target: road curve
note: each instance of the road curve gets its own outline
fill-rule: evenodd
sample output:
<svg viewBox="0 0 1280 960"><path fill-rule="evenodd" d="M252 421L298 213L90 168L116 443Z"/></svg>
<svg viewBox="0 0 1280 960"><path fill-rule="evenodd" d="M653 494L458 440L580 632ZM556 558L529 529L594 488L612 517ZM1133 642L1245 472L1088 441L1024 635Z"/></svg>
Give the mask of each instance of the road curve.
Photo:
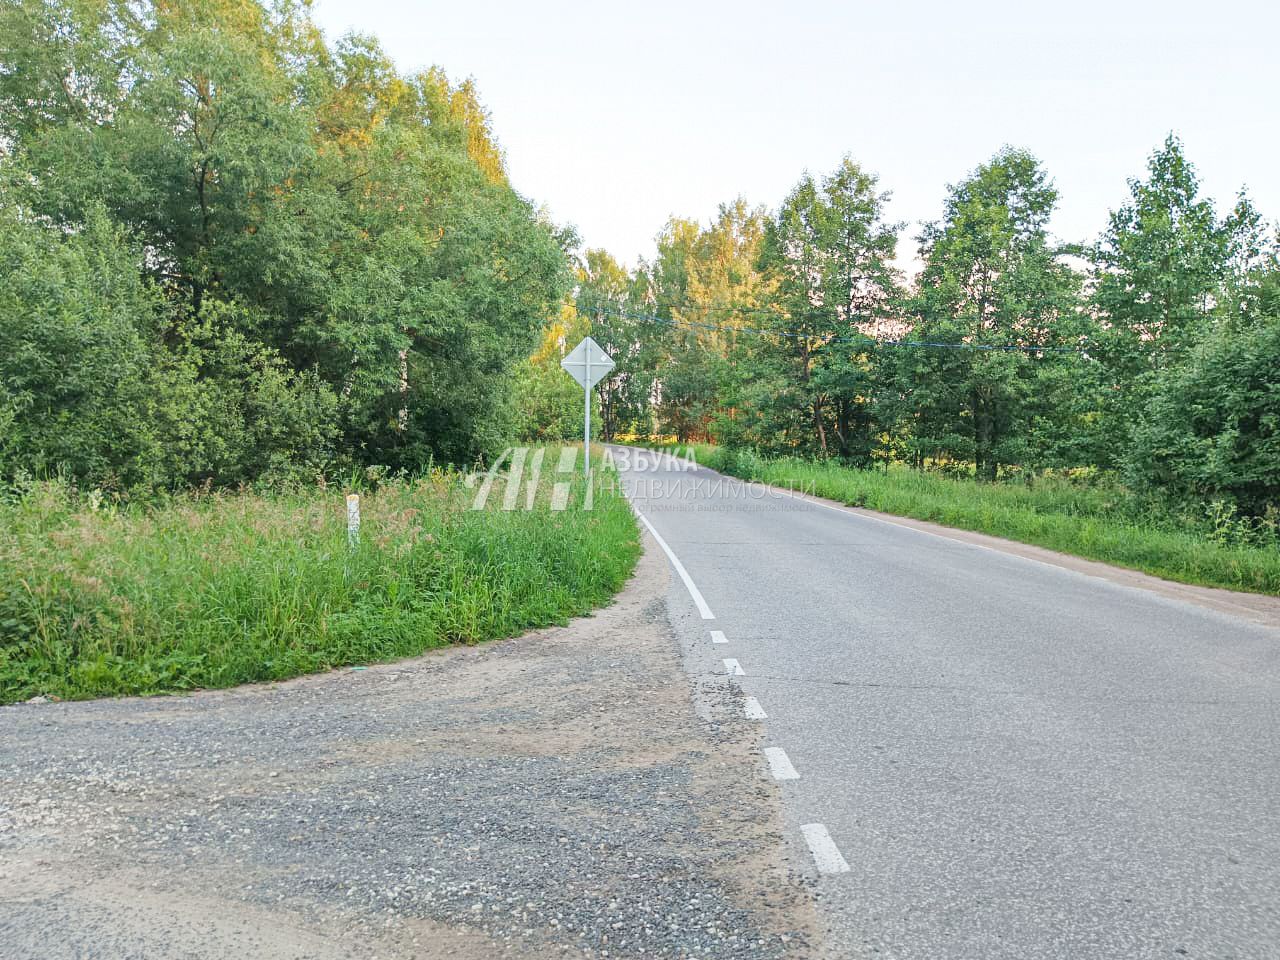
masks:
<svg viewBox="0 0 1280 960"><path fill-rule="evenodd" d="M688 575L672 578L667 607L691 674L742 687L745 714L763 726L759 776L777 778L785 800L787 840L815 873L832 957L939 958L1276 958L1280 944L1280 630L1152 592L743 484L663 455L611 449L631 501Z"/></svg>

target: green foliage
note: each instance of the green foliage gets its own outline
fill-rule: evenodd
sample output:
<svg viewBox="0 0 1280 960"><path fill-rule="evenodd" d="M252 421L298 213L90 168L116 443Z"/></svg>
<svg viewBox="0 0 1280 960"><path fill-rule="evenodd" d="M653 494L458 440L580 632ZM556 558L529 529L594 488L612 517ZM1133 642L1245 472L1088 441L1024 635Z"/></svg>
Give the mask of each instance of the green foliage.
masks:
<svg viewBox="0 0 1280 960"><path fill-rule="evenodd" d="M591 336L615 362L614 369L597 386L594 392L599 411L599 435L607 442L620 432L647 420L655 375L655 352L651 349L656 333L652 321L644 320L632 302L634 295L633 282L627 271L602 249L588 249L578 273L576 307L578 314L589 321Z"/></svg>
<svg viewBox="0 0 1280 960"><path fill-rule="evenodd" d="M54 364L60 339L82 339L82 363L105 365L100 387L85 391L14 374L0 383L0 406L22 422L21 442L6 444L5 473L66 471L80 479L165 486L197 480L221 484L368 463L411 468L430 462L470 462L501 444L510 427L510 372L530 354L569 287L568 235L554 229L510 186L473 84L452 85L440 70L406 78L368 37L349 36L329 48L302 4L232 0L125 3L112 0L16 0L0 8L0 182L6 196L5 256L16 264L39 256L18 246L121 249L98 272L110 269L119 281L98 292L72 253L53 257L39 279L6 283L3 324L50 312L39 297L63 304L59 325L26 338L40 365ZM80 424L63 438L29 426L43 405ZM156 435L120 437L142 397ZM28 236L39 224L49 229L42 241Z"/></svg>
<svg viewBox="0 0 1280 960"><path fill-rule="evenodd" d="M676 434L682 440L706 435L715 417L736 405L739 386L728 358L738 337L734 329L761 303L765 282L756 264L766 216L762 209L750 209L742 199L721 206L715 220L706 229L689 220L672 219L660 237L655 261L636 270L631 295L633 304L661 321L638 328L652 340L641 346L640 354L649 359L655 380L650 393L657 430Z"/></svg>
<svg viewBox="0 0 1280 960"><path fill-rule="evenodd" d="M107 487L147 480L161 453L148 419L148 406L155 394L154 335L162 313L162 298L140 275L137 256L101 211L92 211L82 231L67 235L24 217L10 206L0 207L0 371L0 409L7 410L4 446L0 450L0 473L38 475L67 473Z"/></svg>
<svg viewBox="0 0 1280 960"><path fill-rule="evenodd" d="M1131 200L1111 214L1109 225L1098 245L1095 256L1098 267L1094 303L1106 319L1116 342L1107 345L1114 351L1135 355L1130 360L1158 369L1188 350L1210 315L1242 242L1255 225L1256 218L1245 201L1230 217L1219 219L1211 202L1198 196L1198 179L1178 140L1172 136L1150 158L1148 180L1130 180Z"/></svg>
<svg viewBox="0 0 1280 960"><path fill-rule="evenodd" d="M1039 420L1055 417L1073 377L1060 369L1072 355L1005 347L1059 347L1080 343L1085 325L1078 311L1080 279L1059 260L1048 239L1047 224L1058 194L1034 157L1024 151L1006 149L951 190L942 220L927 226L920 240L924 266L913 305L912 341L966 344L963 348L899 350L892 355L898 392L897 415L909 423L908 447L917 463L926 457L974 462L978 477L994 481L1002 464L1041 464L1054 459L1035 428Z"/></svg>
<svg viewBox="0 0 1280 960"><path fill-rule="evenodd" d="M1187 361L1164 370L1154 383L1151 396L1134 433L1134 441L1125 458L1131 482L1159 488L1177 500L1224 503L1248 517L1280 519L1280 317L1279 313L1243 329L1219 327L1193 349Z"/></svg>
<svg viewBox="0 0 1280 960"><path fill-rule="evenodd" d="M872 401L877 375L867 349L869 334L898 309L901 298L898 275L892 266L899 226L883 220L888 195L878 191L877 179L846 157L837 170L820 182L806 174L767 224L760 250L760 261L774 308L765 320L765 329L779 329L779 337L745 342L733 356L751 376L744 382L744 402L737 426L744 440L769 449L788 447L865 463L871 459L876 420Z"/></svg>
<svg viewBox="0 0 1280 960"><path fill-rule="evenodd" d="M1162 504L1161 509L1228 536L1268 536L1280 511L1275 389L1280 360L1275 331L1280 312L1280 265L1259 216L1243 196L1224 218L1199 193L1194 171L1172 136L1151 158L1147 179L1131 181L1131 195L1096 246L1088 249L1052 243L1048 227L1058 194L1047 173L1028 152L1006 147L950 190L942 214L920 237L923 271L908 290L891 266L898 225L885 222L886 199L874 178L848 159L826 179L804 175L774 214L751 213L740 200L708 228L674 219L659 240L657 258L633 276L651 310L672 323L637 334L632 348L653 354L658 430L684 440L714 437L722 457L799 455L857 465L902 463L954 477L1021 480L1064 470L1084 470L1099 484L1128 480L1134 502Z"/></svg>
<svg viewBox="0 0 1280 960"><path fill-rule="evenodd" d="M534 442L581 439L583 431L583 389L562 370L557 363L543 363L531 358L522 363L514 373L515 382L513 394L514 420L512 435L518 439Z"/></svg>
<svg viewBox="0 0 1280 960"><path fill-rule="evenodd" d="M0 703L49 694L65 698L155 693L278 679L337 666L406 657L446 643L472 643L515 634L584 613L616 592L629 576L640 550L635 522L620 492L611 484L598 485L592 510L581 509L584 489L578 477L566 511L549 509L551 480L545 478L534 510L502 511L500 482L486 510L469 510L475 495L455 474L438 472L420 480L385 483L362 497L362 535L358 548L347 548L342 491L313 488L304 494L182 496L160 506L123 506L78 496L59 483L36 484L18 501L0 504Z"/></svg>
<svg viewBox="0 0 1280 960"><path fill-rule="evenodd" d="M0 468L7 476L62 474L103 489L211 483L230 484L314 474L334 459L337 399L313 372L296 373L272 350L240 333L257 325L243 308L206 299L198 320L157 341L165 309L164 299L139 271L139 257L101 211L92 211L83 231L67 234L5 211L0 214L0 257L6 265L0 283L0 335L10 348L0 358L0 382L9 428Z"/></svg>
<svg viewBox="0 0 1280 960"><path fill-rule="evenodd" d="M1252 266L1259 240L1259 219L1243 195L1232 214L1220 219L1211 202L1198 196L1198 180L1177 139L1172 136L1150 157L1147 180L1131 180L1129 201L1114 213L1093 254L1096 262L1092 308L1101 321L1095 349L1100 366L1099 416L1096 421L1095 458L1111 465L1124 461L1134 427L1158 388L1157 382L1168 367L1185 362L1195 345L1209 333L1214 313L1233 306L1230 285Z"/></svg>
<svg viewBox="0 0 1280 960"><path fill-rule="evenodd" d="M158 478L177 478L185 485L239 484L262 480L269 483L295 478L314 479L335 463L338 398L313 370L298 374L271 349L246 338L240 330L254 325L241 308L206 299L199 323L183 331L177 343L166 352L156 394L147 411L164 448Z"/></svg>
<svg viewBox="0 0 1280 960"><path fill-rule="evenodd" d="M589 321L580 314L571 300L566 299L556 320L544 330L542 342L534 354L515 369L512 395L512 436L527 441L577 440L583 436L584 401L582 388L559 366L563 356L589 332ZM593 418L593 423L598 425L598 418Z"/></svg>

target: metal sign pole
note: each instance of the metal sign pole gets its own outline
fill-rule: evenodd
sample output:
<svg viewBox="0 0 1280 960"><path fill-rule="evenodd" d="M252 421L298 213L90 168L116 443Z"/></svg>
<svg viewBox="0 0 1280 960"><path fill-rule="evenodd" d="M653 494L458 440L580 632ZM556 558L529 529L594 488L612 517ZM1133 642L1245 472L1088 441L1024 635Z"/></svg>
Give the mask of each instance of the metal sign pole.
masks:
<svg viewBox="0 0 1280 960"><path fill-rule="evenodd" d="M582 415L582 450L586 455L582 461L582 476L591 477L591 387L581 388L586 398ZM589 384L591 383L591 349L588 345L582 366L582 378Z"/></svg>

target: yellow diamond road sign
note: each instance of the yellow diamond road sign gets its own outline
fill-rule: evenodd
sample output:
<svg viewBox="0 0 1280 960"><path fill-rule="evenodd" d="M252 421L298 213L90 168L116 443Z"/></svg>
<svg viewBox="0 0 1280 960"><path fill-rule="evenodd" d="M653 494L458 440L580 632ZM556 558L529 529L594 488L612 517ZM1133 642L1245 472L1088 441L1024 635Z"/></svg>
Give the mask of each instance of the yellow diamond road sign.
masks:
<svg viewBox="0 0 1280 960"><path fill-rule="evenodd" d="M588 337L583 340L562 360L561 365L578 383L586 389L593 387L615 366L614 362L592 338Z"/></svg>

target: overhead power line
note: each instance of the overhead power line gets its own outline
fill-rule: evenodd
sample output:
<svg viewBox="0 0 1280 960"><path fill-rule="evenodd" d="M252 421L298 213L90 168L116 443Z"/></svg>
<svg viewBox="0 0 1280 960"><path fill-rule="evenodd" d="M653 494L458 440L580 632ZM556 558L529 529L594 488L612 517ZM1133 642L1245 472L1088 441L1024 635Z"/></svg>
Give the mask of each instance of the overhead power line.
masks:
<svg viewBox="0 0 1280 960"><path fill-rule="evenodd" d="M722 333L740 333L762 336L773 336L794 339L820 339L825 343L845 343L870 347L876 347L968 350L991 352L1064 353L1084 353L1084 345L989 344L966 342L939 342L880 338L865 334L827 336L803 331L705 323L689 320L679 320L621 310L597 308L590 311L597 315L650 322L675 327L701 329Z"/></svg>

